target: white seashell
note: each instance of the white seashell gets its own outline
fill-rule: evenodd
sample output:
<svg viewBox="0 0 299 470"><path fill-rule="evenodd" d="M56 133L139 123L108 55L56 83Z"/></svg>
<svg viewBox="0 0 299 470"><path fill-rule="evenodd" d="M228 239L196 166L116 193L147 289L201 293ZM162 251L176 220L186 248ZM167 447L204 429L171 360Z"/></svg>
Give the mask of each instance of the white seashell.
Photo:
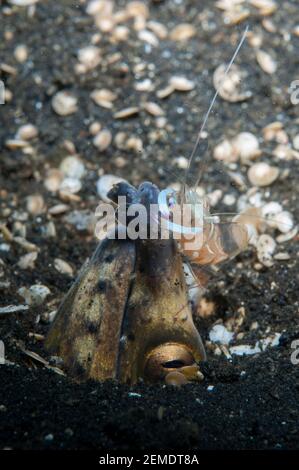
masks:
<svg viewBox="0 0 299 470"><path fill-rule="evenodd" d="M195 85L193 81L187 79L187 78L180 76L174 76L172 77L171 77L169 82L171 87L175 90L178 91L189 91L193 89Z"/></svg>
<svg viewBox="0 0 299 470"><path fill-rule="evenodd" d="M26 304L29 305L41 305L45 300L47 296L51 293L50 289L46 286L39 284L35 284L37 285L33 285L29 288L23 287L18 290L18 294L22 297L24 298Z"/></svg>
<svg viewBox="0 0 299 470"><path fill-rule="evenodd" d="M98 150L103 151L107 149L111 143L112 139L112 135L110 131L107 129L103 129L97 134L95 136L93 140L93 144Z"/></svg>
<svg viewBox="0 0 299 470"><path fill-rule="evenodd" d="M154 32L155 35L160 39L166 39L168 32L167 28L162 23L155 21L150 21L148 22L147 23L147 27Z"/></svg>
<svg viewBox="0 0 299 470"><path fill-rule="evenodd" d="M94 122L89 126L89 130L90 134L94 136L99 133L102 127L100 123L96 121Z"/></svg>
<svg viewBox="0 0 299 470"><path fill-rule="evenodd" d="M31 124L27 124L22 126L18 129L16 136L16 138L26 141L33 139L38 136L38 131L37 127Z"/></svg>
<svg viewBox="0 0 299 470"><path fill-rule="evenodd" d="M278 144L276 147L273 151L273 155L278 158L284 160L292 160L294 156L295 152L292 148L286 145Z"/></svg>
<svg viewBox="0 0 299 470"><path fill-rule="evenodd" d="M135 83L134 88L138 91L152 91L154 87L153 88L153 84L151 80L147 78L142 81L138 82Z"/></svg>
<svg viewBox="0 0 299 470"><path fill-rule="evenodd" d="M33 215L38 215L42 213L45 209L45 204L44 200L42 196L37 194L38 195L32 195L27 197L26 205L27 207L28 212Z"/></svg>
<svg viewBox="0 0 299 470"><path fill-rule="evenodd" d="M64 178L60 185L59 189L73 194L77 193L81 190L82 186L82 184L80 180L75 178L65 177L67 178Z"/></svg>
<svg viewBox="0 0 299 470"><path fill-rule="evenodd" d="M190 39L194 36L196 35L196 28L191 24L187 23L183 23L178 25L170 32L170 39L176 41L185 41Z"/></svg>
<svg viewBox="0 0 299 470"><path fill-rule="evenodd" d="M225 345L229 344L232 340L235 334L231 332L227 330L227 329L224 325L220 324L215 324L212 328L209 333L209 339L214 343L219 343Z"/></svg>
<svg viewBox="0 0 299 470"><path fill-rule="evenodd" d="M156 103L152 102L145 102L143 105L144 109L150 114L157 117L165 114L163 109Z"/></svg>
<svg viewBox="0 0 299 470"><path fill-rule="evenodd" d="M149 16L149 10L145 3L141 1L130 1L126 6L126 11L129 16L134 17L141 17L139 16L146 18Z"/></svg>
<svg viewBox="0 0 299 470"><path fill-rule="evenodd" d="M104 15L108 15L112 14L113 8L113 3L109 1L103 0L92 0L88 2L88 4L86 10L89 15L96 15L100 13Z"/></svg>
<svg viewBox="0 0 299 470"><path fill-rule="evenodd" d="M283 211L275 215L274 219L277 229L282 233L287 233L294 228L294 221L291 213L287 211Z"/></svg>
<svg viewBox="0 0 299 470"><path fill-rule="evenodd" d="M262 163L257 163L250 167L248 171L248 177L250 182L255 186L264 187L262 186L267 186L273 183L277 178L279 174L279 168L271 166L264 162L260 162Z"/></svg>
<svg viewBox="0 0 299 470"><path fill-rule="evenodd" d="M117 41L127 41L129 36L130 31L128 27L120 25L115 28L113 32L113 38Z"/></svg>
<svg viewBox="0 0 299 470"><path fill-rule="evenodd" d="M180 156L176 158L175 161L178 167L178 168L182 169L186 169L188 168L188 164L189 162L187 158L183 156Z"/></svg>
<svg viewBox="0 0 299 470"><path fill-rule="evenodd" d="M25 6L23 7L30 6L36 4L39 0L8 0L9 3L13 5L20 6Z"/></svg>
<svg viewBox="0 0 299 470"><path fill-rule="evenodd" d="M168 85L168 86L160 90L158 90L156 94L159 99L163 99L171 95L175 90L175 89L172 85Z"/></svg>
<svg viewBox="0 0 299 470"><path fill-rule="evenodd" d="M274 255L274 259L280 261L286 261L291 259L291 256L286 252L280 252Z"/></svg>
<svg viewBox="0 0 299 470"><path fill-rule="evenodd" d="M117 95L111 91L107 89L97 89L92 92L90 96L93 101L99 106L110 109L113 105L113 101L117 98Z"/></svg>
<svg viewBox="0 0 299 470"><path fill-rule="evenodd" d="M266 142L267 141L275 140L276 138L277 133L283 129L283 124L279 121L274 121L263 128L263 136Z"/></svg>
<svg viewBox="0 0 299 470"><path fill-rule="evenodd" d="M58 115L62 116L66 116L75 113L77 110L77 103L78 101L76 97L69 92L65 91L60 91L55 94L52 99L52 106L54 110Z"/></svg>
<svg viewBox="0 0 299 470"><path fill-rule="evenodd" d="M130 137L129 137L125 144L126 151L127 150L132 150L136 153L141 153L143 149L143 143L140 137L132 136Z"/></svg>
<svg viewBox="0 0 299 470"><path fill-rule="evenodd" d="M157 38L151 31L147 30L144 29L144 30L139 31L138 36L139 39L149 44L154 47L157 47L159 44L159 42Z"/></svg>
<svg viewBox="0 0 299 470"><path fill-rule="evenodd" d="M28 56L28 50L26 45L22 44L20 44L15 48L14 53L15 58L19 63L23 63L27 60Z"/></svg>
<svg viewBox="0 0 299 470"><path fill-rule="evenodd" d="M62 274L66 274L72 276L73 274L73 268L65 261L59 258L56 258L54 261L54 266L56 270Z"/></svg>
<svg viewBox="0 0 299 470"><path fill-rule="evenodd" d="M225 74L228 64L220 64L216 69L213 75L213 81L214 87L222 98L230 102L238 102L243 101L249 99L253 94L249 91L241 91L241 84L245 81L247 74L245 70L243 70L235 64L232 65L229 72Z"/></svg>
<svg viewBox="0 0 299 470"><path fill-rule="evenodd" d="M298 134L294 137L293 141L293 145L294 149L299 150L299 134Z"/></svg>
<svg viewBox="0 0 299 470"><path fill-rule="evenodd" d="M24 148L28 146L28 142L27 141L16 138L17 139L7 139L5 142L5 146L11 150L15 150Z"/></svg>
<svg viewBox="0 0 299 470"><path fill-rule="evenodd" d="M258 239L256 247L257 249L257 253L258 259L263 265L267 267L271 267L273 265L273 261L272 256L274 252L276 247L276 243L274 239L270 236L266 234L262 234Z"/></svg>
<svg viewBox="0 0 299 470"><path fill-rule="evenodd" d="M63 174L60 170L56 169L50 169L47 174L47 176L44 182L45 187L50 191L53 192L58 191L58 190L63 179Z"/></svg>
<svg viewBox="0 0 299 470"><path fill-rule="evenodd" d="M77 179L81 179L83 176L85 172L85 167L82 161L76 156L69 156L65 158L64 158L59 167L60 171L67 177Z"/></svg>
<svg viewBox="0 0 299 470"><path fill-rule="evenodd" d="M267 224L271 227L275 228L276 226L275 216L281 212L283 208L282 207L279 203L275 202L271 202L266 204L261 208L261 215L265 218L267 219Z"/></svg>
<svg viewBox="0 0 299 470"><path fill-rule="evenodd" d="M108 193L116 183L126 181L122 178L114 175L108 174L105 175L101 176L97 182L97 190L98 194L103 201L106 202L110 202L110 200L107 196Z"/></svg>
<svg viewBox="0 0 299 470"><path fill-rule="evenodd" d="M100 53L101 52L99 48L93 45L90 45L83 48L79 49L78 54L78 59L80 63L84 65L87 69L92 69L96 67L100 62L101 58Z"/></svg>
<svg viewBox="0 0 299 470"><path fill-rule="evenodd" d="M266 52L262 50L258 50L256 53L256 58L259 65L263 71L269 74L272 74L276 72L277 68L277 62Z"/></svg>
<svg viewBox="0 0 299 470"><path fill-rule="evenodd" d="M227 139L225 139L217 145L214 149L213 155L216 160L222 161L226 163L233 163L237 161L238 159L238 154L237 149L233 147L232 143Z"/></svg>
<svg viewBox="0 0 299 470"><path fill-rule="evenodd" d="M57 204L54 206L53 206L48 210L49 214L54 215L59 215L68 211L69 210L69 206L61 203L62 204Z"/></svg>
<svg viewBox="0 0 299 470"><path fill-rule="evenodd" d="M257 138L254 134L247 132L242 132L233 139L232 144L237 153L240 157L243 163L253 158L254 158L260 154L259 146L259 142Z"/></svg>
<svg viewBox="0 0 299 470"><path fill-rule="evenodd" d="M276 240L279 243L283 243L291 240L297 235L298 231L298 226L295 226L293 229L285 234L282 234L277 237Z"/></svg>
<svg viewBox="0 0 299 470"><path fill-rule="evenodd" d="M139 107L130 107L119 111L114 114L114 118L117 119L124 119L135 115L139 113Z"/></svg>
<svg viewBox="0 0 299 470"><path fill-rule="evenodd" d="M37 258L38 254L37 252L30 252L20 257L20 258L17 264L22 269L26 269L31 268L32 270L35 266L35 262Z"/></svg>

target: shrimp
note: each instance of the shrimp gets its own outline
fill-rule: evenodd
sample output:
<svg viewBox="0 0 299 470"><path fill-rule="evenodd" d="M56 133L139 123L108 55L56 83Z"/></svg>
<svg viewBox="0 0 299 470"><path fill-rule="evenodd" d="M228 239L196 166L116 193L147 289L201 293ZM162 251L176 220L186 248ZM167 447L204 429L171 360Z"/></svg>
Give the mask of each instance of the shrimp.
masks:
<svg viewBox="0 0 299 470"><path fill-rule="evenodd" d="M210 213L210 209L208 199L200 197L196 190L187 185L187 178L190 171L191 165L199 145L210 114L217 98L218 94L218 89L214 95L208 109L197 137L193 150L189 159L184 182L180 191L176 191L171 188L167 188L160 192L158 200L159 208L162 218L162 223L166 224L166 228L171 232L177 240L178 246L182 254L188 259L190 263L201 266L210 265L215 265L235 256L246 248L249 242L250 232L247 225L239 222L235 219L231 221L223 220L220 215L214 216ZM247 26L235 51L232 58L227 67L224 76L228 73L246 38L248 30ZM176 220L184 217L186 211L191 212L187 224L177 223ZM195 186L199 183L202 174L202 170Z"/></svg>

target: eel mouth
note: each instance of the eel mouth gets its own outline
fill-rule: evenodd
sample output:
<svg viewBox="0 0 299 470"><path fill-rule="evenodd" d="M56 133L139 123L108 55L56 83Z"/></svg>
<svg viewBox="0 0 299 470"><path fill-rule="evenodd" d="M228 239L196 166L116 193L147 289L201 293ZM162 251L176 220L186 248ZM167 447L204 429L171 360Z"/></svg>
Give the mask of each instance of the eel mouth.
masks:
<svg viewBox="0 0 299 470"><path fill-rule="evenodd" d="M192 353L186 346L178 343L166 343L160 345L155 348L147 355L145 363L144 376L145 380L152 382L162 381L166 379L167 376L175 371L183 374L187 381L198 381L202 378L199 372L199 367L196 362Z"/></svg>

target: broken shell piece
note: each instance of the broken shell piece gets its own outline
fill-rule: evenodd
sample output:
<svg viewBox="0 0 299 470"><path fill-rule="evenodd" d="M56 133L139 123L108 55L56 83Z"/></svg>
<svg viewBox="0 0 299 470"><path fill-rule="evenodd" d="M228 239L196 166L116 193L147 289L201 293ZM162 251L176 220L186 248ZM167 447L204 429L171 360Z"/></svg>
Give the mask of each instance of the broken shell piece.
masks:
<svg viewBox="0 0 299 470"><path fill-rule="evenodd" d="M263 131L263 136L265 141L270 141L276 139L277 133L281 131L283 128L283 124L279 121L274 121L263 128L262 133Z"/></svg>
<svg viewBox="0 0 299 470"><path fill-rule="evenodd" d="M214 149L213 155L216 160L222 161L226 163L233 163L237 161L239 156L237 150L228 139L225 139L217 145Z"/></svg>
<svg viewBox="0 0 299 470"><path fill-rule="evenodd" d="M298 226L295 226L293 229L288 232L284 234L279 235L276 239L277 242L279 243L283 243L291 240L297 235L298 231Z"/></svg>
<svg viewBox="0 0 299 470"><path fill-rule="evenodd" d="M248 91L241 91L241 85L245 80L247 76L247 73L235 64L232 65L230 70L226 75L227 64L222 64L216 68L213 77L213 83L215 88L218 92L221 97L226 100L230 102L238 102L243 101L248 99L252 96L252 92Z"/></svg>
<svg viewBox="0 0 299 470"><path fill-rule="evenodd" d="M188 40L196 35L196 28L191 24L187 23L183 23L178 25L170 32L170 39L174 41L184 41Z"/></svg>
<svg viewBox="0 0 299 470"><path fill-rule="evenodd" d="M9 3L13 5L25 7L33 5L39 1L40 0L9 0Z"/></svg>
<svg viewBox="0 0 299 470"><path fill-rule="evenodd" d="M18 290L18 294L22 297L23 297L27 305L41 305L49 294L50 294L50 289L46 286L38 284L34 285L33 285L29 288L23 287Z"/></svg>
<svg viewBox="0 0 299 470"><path fill-rule="evenodd" d="M99 133L102 127L100 123L97 121L93 122L89 127L89 130L90 134L94 136Z"/></svg>
<svg viewBox="0 0 299 470"><path fill-rule="evenodd" d="M224 23L230 25L235 25L239 24L249 17L250 13L250 11L241 7L238 4L236 8L236 5L234 8L226 10L223 16L224 16Z"/></svg>
<svg viewBox="0 0 299 470"><path fill-rule="evenodd" d="M257 163L250 167L248 171L248 177L250 182L255 186L261 187L270 185L278 178L279 174L279 168L271 166L264 162L260 162L262 163Z"/></svg>
<svg viewBox="0 0 299 470"><path fill-rule="evenodd" d="M275 223L278 230L283 233L287 233L292 229L294 225L294 221L291 213L287 211L283 211L275 215L274 220Z"/></svg>
<svg viewBox="0 0 299 470"><path fill-rule="evenodd" d="M32 195L27 197L26 205L27 207L28 212L33 215L38 215L42 213L45 209L45 204L44 200L42 196L37 194L38 195Z"/></svg>
<svg viewBox="0 0 299 470"><path fill-rule="evenodd" d="M139 30L138 37L139 39L149 44L154 47L157 47L159 44L159 42L155 34L148 30L144 29L140 31Z"/></svg>
<svg viewBox="0 0 299 470"><path fill-rule="evenodd" d="M73 269L70 265L70 264L63 260L59 258L56 258L54 261L54 266L56 270L62 274L66 274L72 276L73 274Z"/></svg>
<svg viewBox="0 0 299 470"><path fill-rule="evenodd" d="M137 82L135 83L134 88L138 91L152 91L154 87L152 81L149 79L147 78L139 82Z"/></svg>
<svg viewBox="0 0 299 470"><path fill-rule="evenodd" d="M69 156L65 158L64 158L59 167L60 171L66 176L72 178L78 179L82 178L85 172L85 167L82 161L76 156Z"/></svg>
<svg viewBox="0 0 299 470"><path fill-rule="evenodd" d="M147 27L154 32L155 35L158 36L159 39L164 39L167 37L168 33L167 28L162 23L155 21L150 21L148 22L147 23Z"/></svg>
<svg viewBox="0 0 299 470"><path fill-rule="evenodd" d="M16 138L14 139L8 139L5 141L5 145L8 149L13 150L23 149L24 148L28 146L28 142L27 141Z"/></svg>
<svg viewBox="0 0 299 470"><path fill-rule="evenodd" d="M100 53L100 49L94 45L90 45L83 48L79 49L78 54L78 58L79 62L85 66L87 70L89 70L95 68L100 62L101 58Z"/></svg>
<svg viewBox="0 0 299 470"><path fill-rule="evenodd" d="M31 268L32 270L35 266L35 262L37 258L38 254L37 252L31 252L21 256L17 264L22 269L26 269Z"/></svg>
<svg viewBox="0 0 299 470"><path fill-rule="evenodd" d="M65 204L56 204L56 205L49 208L48 213L52 215L59 215L68 211L69 210L69 206Z"/></svg>
<svg viewBox="0 0 299 470"><path fill-rule="evenodd" d="M119 111L114 114L114 118L117 119L123 119L134 116L135 115L139 113L139 107L130 107Z"/></svg>
<svg viewBox="0 0 299 470"><path fill-rule="evenodd" d="M101 199L105 202L110 202L110 200L107 196L107 195L114 185L118 184L117 183L125 181L123 178L114 175L108 174L101 176L97 182L97 191Z"/></svg>
<svg viewBox="0 0 299 470"><path fill-rule="evenodd" d="M281 205L278 203L273 201L264 205L261 209L261 213L262 217L266 219L267 223L267 225L271 227L276 228L276 222L275 218L277 214L281 213L283 209Z"/></svg>
<svg viewBox="0 0 299 470"><path fill-rule="evenodd" d="M299 150L299 134L295 135L295 136L293 140L293 145L294 149Z"/></svg>
<svg viewBox="0 0 299 470"><path fill-rule="evenodd" d="M75 178L65 177L67 178L64 178L60 185L59 189L70 193L75 194L81 190L82 186L82 184L80 180Z"/></svg>
<svg viewBox="0 0 299 470"><path fill-rule="evenodd" d="M236 136L233 140L232 144L235 151L240 157L240 158L243 163L256 157L261 154L259 147L259 142L257 138L254 134L247 132L242 132Z"/></svg>
<svg viewBox="0 0 299 470"><path fill-rule="evenodd" d="M149 16L149 10L147 6L144 2L138 1L130 1L126 6L126 11L129 16L134 17L138 17L140 16L146 18Z"/></svg>
<svg viewBox="0 0 299 470"><path fill-rule="evenodd" d="M147 102L143 104L144 109L150 114L157 117L160 116L164 115L164 111L157 103L151 102Z"/></svg>
<svg viewBox="0 0 299 470"><path fill-rule="evenodd" d="M275 250L276 244L275 240L270 236L266 234L262 234L259 238L257 242L257 253L258 259L263 265L267 267L271 267L273 265L273 261L272 256Z"/></svg>
<svg viewBox="0 0 299 470"><path fill-rule="evenodd" d="M112 135L110 131L107 129L103 129L97 134L95 136L93 140L93 144L98 150L103 151L107 149L111 143L112 139Z"/></svg>
<svg viewBox="0 0 299 470"><path fill-rule="evenodd" d="M259 65L263 71L269 74L272 74L276 72L277 68L277 62L266 52L262 50L258 50L256 53L256 59Z"/></svg>
<svg viewBox="0 0 299 470"><path fill-rule="evenodd" d="M280 261L286 261L291 259L291 256L286 252L280 252L274 255L274 259Z"/></svg>
<svg viewBox="0 0 299 470"><path fill-rule="evenodd" d="M272 0L250 0L250 4L259 9L259 11L260 15L265 16L273 14L277 9L277 4Z"/></svg>
<svg viewBox="0 0 299 470"><path fill-rule="evenodd" d="M213 343L217 343L225 345L228 345L232 340L234 336L233 332L228 331L224 325L220 324L215 324L212 328L209 333L209 338Z"/></svg>
<svg viewBox="0 0 299 470"><path fill-rule="evenodd" d="M158 91L157 92L156 94L159 99L163 99L169 96L175 91L175 89L172 85L168 85L168 86Z"/></svg>
<svg viewBox="0 0 299 470"><path fill-rule="evenodd" d="M113 102L117 97L117 95L111 91L107 89L97 89L92 92L90 96L93 101L99 106L101 106L108 109L112 108L113 104Z"/></svg>
<svg viewBox="0 0 299 470"><path fill-rule="evenodd" d="M77 99L74 95L67 91L60 91L55 94L52 99L52 106L54 110L58 115L63 116L67 116L76 112L78 108L77 107L78 100Z"/></svg>
<svg viewBox="0 0 299 470"><path fill-rule="evenodd" d="M174 76L170 78L169 83L172 88L177 91L189 91L193 89L195 85L193 81L187 79L187 78L180 76Z"/></svg>
<svg viewBox="0 0 299 470"><path fill-rule="evenodd" d="M17 135L16 133L16 138L19 139L26 141L28 141L35 138L38 134L38 130L37 127L31 124L27 124L22 126L18 129Z"/></svg>

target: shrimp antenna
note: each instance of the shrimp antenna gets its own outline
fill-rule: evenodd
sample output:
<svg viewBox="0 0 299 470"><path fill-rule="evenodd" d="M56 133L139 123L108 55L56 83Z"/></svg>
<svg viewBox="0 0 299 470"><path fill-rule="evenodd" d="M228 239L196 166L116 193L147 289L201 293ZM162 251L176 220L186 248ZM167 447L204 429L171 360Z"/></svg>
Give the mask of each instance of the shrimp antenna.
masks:
<svg viewBox="0 0 299 470"><path fill-rule="evenodd" d="M207 112L205 116L199 132L197 136L197 140L196 141L189 160L185 175L185 185L186 183L188 174L192 162L199 145L200 141L202 138L202 134L217 97L219 93L219 86L213 97ZM247 24L240 41L227 67L224 73L223 78L225 78L234 62L245 40L249 27ZM199 179L196 183L198 184Z"/></svg>

